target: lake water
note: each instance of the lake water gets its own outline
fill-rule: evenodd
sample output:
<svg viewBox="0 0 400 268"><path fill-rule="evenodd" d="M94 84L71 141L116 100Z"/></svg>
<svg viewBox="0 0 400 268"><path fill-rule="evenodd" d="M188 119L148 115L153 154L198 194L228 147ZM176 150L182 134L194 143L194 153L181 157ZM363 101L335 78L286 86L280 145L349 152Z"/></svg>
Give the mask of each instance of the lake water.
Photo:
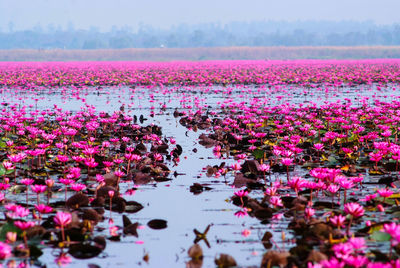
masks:
<svg viewBox="0 0 400 268"><path fill-rule="evenodd" d="M210 130L189 130L179 123L179 118L173 116L174 111L195 111L201 108L205 111L220 113L220 103L241 102L248 104L256 99L268 105L273 106L285 103L308 105L314 102L321 106L325 102L343 102L352 98L354 106L360 105L357 101L364 97L370 98L367 102L372 103L372 99L379 99L383 101L399 100L400 94L393 84L380 90L374 85L349 88L303 88L278 86L272 87L239 86L235 87L206 87L134 88L123 87L113 88L91 88L76 90L71 88L59 89L46 89L31 91L14 91L13 89L1 88L1 102L16 103L21 106L28 105L32 109L53 109L55 104L64 110L78 111L86 105L94 106L97 111L114 112L124 105L126 114L138 116L142 115L147 119L142 125L154 124L162 127L163 136L174 139L183 149L179 164L175 167L172 162L167 162L171 170L170 181L139 185L133 196L125 195L124 199L137 201L145 207L135 214L125 213L133 222L137 221L144 227L138 231L140 237L122 236L120 242L107 241L107 248L97 257L86 260L72 259L70 267L86 267L90 264L95 264L101 267L183 267L190 259L187 252L196 237L192 229L204 230L208 224L212 224L207 237L211 247L207 247L203 241L198 242L204 252L203 267L215 267L214 258L221 253L227 253L234 257L241 267L258 267L265 249L260 240L266 231L272 232L276 247L290 249L292 236L286 229L289 219L272 220L267 224L261 224L259 220L248 216L241 218L234 215L239 209L229 200L237 189L232 187L233 177L232 172L218 178L206 176L205 167L219 164L224 161L229 165L235 162L233 158L221 159L215 157L211 148L206 148L199 144L199 135ZM59 254L59 249L45 248L39 261L49 267L58 267L53 258ZM146 224L150 219L165 219L169 227L161 230L150 229ZM196 195L190 192L190 186L194 183L208 184L212 189ZM108 236L109 223L106 219L95 228L97 234ZM116 226L122 226L122 215L114 212L113 217ZM120 186L123 194L128 188L128 184L124 183ZM241 234L246 228L252 233L246 237ZM284 230L287 238L283 244L281 237ZM272 176L285 178L285 174L276 173ZM147 253L149 257L148 263L144 262L143 258ZM181 175L173 177L174 170ZM293 172L300 174L302 170L297 169ZM63 199L63 193L58 198Z"/></svg>

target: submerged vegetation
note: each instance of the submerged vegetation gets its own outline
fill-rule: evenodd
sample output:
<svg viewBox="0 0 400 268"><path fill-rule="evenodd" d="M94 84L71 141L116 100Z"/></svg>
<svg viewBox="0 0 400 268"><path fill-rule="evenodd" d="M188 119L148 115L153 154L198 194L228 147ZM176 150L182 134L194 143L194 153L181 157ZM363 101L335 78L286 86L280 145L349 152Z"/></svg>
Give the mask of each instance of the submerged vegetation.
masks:
<svg viewBox="0 0 400 268"><path fill-rule="evenodd" d="M3 204L0 231L0 257L5 265L76 265L76 259L99 263L126 258L121 265L140 264L197 267L287 267L400 267L399 180L400 140L400 96L398 92L400 79L400 60L369 60L365 61L210 62L142 63L0 63L0 81L2 97L0 122L0 199Z"/></svg>

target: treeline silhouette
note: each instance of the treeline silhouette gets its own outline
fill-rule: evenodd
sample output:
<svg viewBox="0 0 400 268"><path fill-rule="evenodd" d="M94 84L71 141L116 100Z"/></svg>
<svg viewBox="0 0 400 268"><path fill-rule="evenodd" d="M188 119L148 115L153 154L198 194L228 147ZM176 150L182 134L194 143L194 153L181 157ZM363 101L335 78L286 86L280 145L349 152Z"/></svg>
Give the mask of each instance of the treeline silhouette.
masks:
<svg viewBox="0 0 400 268"><path fill-rule="evenodd" d="M391 46L333 47L321 47L211 47L207 48L203 47L197 48L138 48L116 49L93 49L89 50L57 49L47 49L43 50L33 49L16 49L0 50L0 61L170 61L199 60L266 60L311 59L369 59L400 58L400 46Z"/></svg>
<svg viewBox="0 0 400 268"><path fill-rule="evenodd" d="M0 32L0 49L107 49L136 48L158 48L162 47L175 48L206 47L224 47L301 46L393 46L400 45L400 25L377 25L370 21L361 22L349 21L334 22L330 21L298 21L294 22L280 21L259 21L257 22L233 22L223 25L216 23L193 25L182 24L166 29L159 29L146 25L142 25L135 31L128 27L117 27L113 26L110 30L105 32L93 27L88 30L75 29L71 26L65 29L48 25L46 29L37 26L28 30L13 31L11 30Z"/></svg>

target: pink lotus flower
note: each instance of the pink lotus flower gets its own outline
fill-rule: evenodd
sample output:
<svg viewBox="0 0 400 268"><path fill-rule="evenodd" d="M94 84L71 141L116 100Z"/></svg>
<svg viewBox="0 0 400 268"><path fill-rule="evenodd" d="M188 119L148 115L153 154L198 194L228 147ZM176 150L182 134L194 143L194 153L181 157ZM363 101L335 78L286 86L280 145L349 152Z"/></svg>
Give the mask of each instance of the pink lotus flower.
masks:
<svg viewBox="0 0 400 268"><path fill-rule="evenodd" d="M58 161L63 162L61 163L65 163L69 161L69 157L65 155L57 155L57 157L56 157Z"/></svg>
<svg viewBox="0 0 400 268"><path fill-rule="evenodd" d="M15 168L14 167L12 163L8 161L5 161L1 164L3 164L3 166L6 170L10 170Z"/></svg>
<svg viewBox="0 0 400 268"><path fill-rule="evenodd" d="M337 185L332 184L328 186L327 191L331 193L331 194L335 194L339 189L340 187Z"/></svg>
<svg viewBox="0 0 400 268"><path fill-rule="evenodd" d="M72 175L72 178L76 179L80 178L81 174L81 169L78 167L72 167L71 169L70 167L69 174Z"/></svg>
<svg viewBox="0 0 400 268"><path fill-rule="evenodd" d="M47 186L45 185L31 185L31 187L32 191L38 194L42 193L46 190Z"/></svg>
<svg viewBox="0 0 400 268"><path fill-rule="evenodd" d="M90 147L85 148L82 152L84 154L88 156L91 156L98 153L98 150L96 148Z"/></svg>
<svg viewBox="0 0 400 268"><path fill-rule="evenodd" d="M104 176L103 176L100 174L96 174L96 181L99 182L103 182L104 180Z"/></svg>
<svg viewBox="0 0 400 268"><path fill-rule="evenodd" d="M12 247L7 244L3 242L0 242L0 259L2 260L6 259L10 257L12 253Z"/></svg>
<svg viewBox="0 0 400 268"><path fill-rule="evenodd" d="M23 218L29 215L29 209L27 209L21 206L12 204L10 205L5 205L5 208L10 212L7 212L7 216L11 218Z"/></svg>
<svg viewBox="0 0 400 268"><path fill-rule="evenodd" d="M244 154L239 154L235 155L234 159L237 160L242 160L247 159L247 155L243 153Z"/></svg>
<svg viewBox="0 0 400 268"><path fill-rule="evenodd" d="M72 215L70 213L66 212L58 211L55 216L54 219L55 224L58 226L64 227L71 223L72 219Z"/></svg>
<svg viewBox="0 0 400 268"><path fill-rule="evenodd" d="M20 182L25 185L30 185L34 183L34 180L33 179L25 178L26 179L21 179L21 181Z"/></svg>
<svg viewBox="0 0 400 268"><path fill-rule="evenodd" d="M344 188L345 189L349 189L353 187L354 185L352 181L345 178L341 179L336 181L339 183L340 187Z"/></svg>
<svg viewBox="0 0 400 268"><path fill-rule="evenodd" d="M0 190L6 190L12 186L7 182L8 183L0 183ZM9 181L8 178L5 178L4 181Z"/></svg>
<svg viewBox="0 0 400 268"><path fill-rule="evenodd" d="M271 196L269 200L269 203L275 207L283 207L283 204L281 198L277 196Z"/></svg>
<svg viewBox="0 0 400 268"><path fill-rule="evenodd" d="M153 156L154 160L159 162L163 161L163 156L162 155L158 153L154 153Z"/></svg>
<svg viewBox="0 0 400 268"><path fill-rule="evenodd" d="M381 197L385 198L390 197L393 193L390 189L384 188L382 189L378 189L377 192Z"/></svg>
<svg viewBox="0 0 400 268"><path fill-rule="evenodd" d="M264 133L258 132L260 133L256 133L254 136L257 138L261 138L260 139L264 138L267 134L268 133Z"/></svg>
<svg viewBox="0 0 400 268"><path fill-rule="evenodd" d="M316 143L318 144L314 144L314 148L318 151L322 150L324 147L324 145L320 143Z"/></svg>
<svg viewBox="0 0 400 268"><path fill-rule="evenodd" d="M114 164L114 162L110 161L104 161L102 162L105 167L108 168L112 167Z"/></svg>
<svg viewBox="0 0 400 268"><path fill-rule="evenodd" d="M321 264L323 268L343 268L345 265L345 263L336 259L337 258L329 258L331 259L321 261L320 265Z"/></svg>
<svg viewBox="0 0 400 268"><path fill-rule="evenodd" d="M75 161L79 163L81 163L85 161L87 159L81 156L72 156L71 158Z"/></svg>
<svg viewBox="0 0 400 268"><path fill-rule="evenodd" d="M353 151L353 149L343 147L342 150L346 155L348 155L352 153Z"/></svg>
<svg viewBox="0 0 400 268"><path fill-rule="evenodd" d="M9 155L7 156L11 162L15 163L19 163L23 161L21 160L23 160L28 156L24 153L19 153L17 154Z"/></svg>
<svg viewBox="0 0 400 268"><path fill-rule="evenodd" d="M234 191L234 195L235 195L240 198L242 198L248 195L248 192L244 190L240 190L235 192Z"/></svg>
<svg viewBox="0 0 400 268"><path fill-rule="evenodd" d="M306 218L310 218L315 214L315 210L312 208L309 207L305 208L305 214Z"/></svg>
<svg viewBox="0 0 400 268"><path fill-rule="evenodd" d="M102 142L102 147L105 148L109 148L111 144L109 143L111 142L105 141Z"/></svg>
<svg viewBox="0 0 400 268"><path fill-rule="evenodd" d="M40 205L35 205L35 209L40 213L44 214L49 213L53 211L53 208L49 206L42 204L38 204Z"/></svg>
<svg viewBox="0 0 400 268"><path fill-rule="evenodd" d="M366 244L364 238L356 237L351 237L348 241L348 243L352 246L353 250L360 252L361 251L366 248Z"/></svg>
<svg viewBox="0 0 400 268"><path fill-rule="evenodd" d="M293 162L293 159L289 158L282 158L281 161L282 164L286 166L290 166Z"/></svg>
<svg viewBox="0 0 400 268"><path fill-rule="evenodd" d="M109 228L109 232L111 236L118 236L117 230L118 232L118 227L116 226L110 226Z"/></svg>
<svg viewBox="0 0 400 268"><path fill-rule="evenodd" d="M20 229L24 231L35 226L35 222L29 221L25 222L21 221L14 221L14 225Z"/></svg>
<svg viewBox="0 0 400 268"><path fill-rule="evenodd" d="M109 190L111 191L108 191L108 194L110 198L113 198L115 193L113 190Z"/></svg>
<svg viewBox="0 0 400 268"><path fill-rule="evenodd" d="M124 172L120 170L116 170L114 173L114 175L118 177L119 178L123 177L124 175L125 177L125 173Z"/></svg>
<svg viewBox="0 0 400 268"><path fill-rule="evenodd" d="M375 162L376 164L377 166L377 164L382 158L383 157L381 153L380 152L376 153L373 153L373 152L369 154L370 158L370 160Z"/></svg>
<svg viewBox="0 0 400 268"><path fill-rule="evenodd" d="M46 180L45 181L45 182L48 188L49 187L50 188L54 186L55 181L52 179L48 179Z"/></svg>
<svg viewBox="0 0 400 268"><path fill-rule="evenodd" d="M400 243L400 225L394 222L391 223L388 223L383 225L383 230L381 231L388 233L392 238L391 242L394 247Z"/></svg>
<svg viewBox="0 0 400 268"><path fill-rule="evenodd" d="M59 266L65 266L71 263L72 259L71 258L67 253L63 252L61 252L59 256L55 259L55 263Z"/></svg>
<svg viewBox="0 0 400 268"><path fill-rule="evenodd" d="M70 186L72 190L77 191L75 192L79 192L85 189L86 189L86 185L79 183L75 183Z"/></svg>
<svg viewBox="0 0 400 268"><path fill-rule="evenodd" d="M264 172L268 172L270 170L270 166L265 164L261 164L259 168L260 170L260 171Z"/></svg>
<svg viewBox="0 0 400 268"><path fill-rule="evenodd" d="M334 216L330 218L330 222L337 228L345 227L344 226L344 224L346 220L346 217L345 217L341 215L338 215Z"/></svg>
<svg viewBox="0 0 400 268"><path fill-rule="evenodd" d="M344 260L347 265L351 267L365 267L369 262L368 258L365 256L359 255L355 256L351 255Z"/></svg>
<svg viewBox="0 0 400 268"><path fill-rule="evenodd" d="M7 243L15 243L17 239L17 233L15 232L7 232L6 235L6 239Z"/></svg>
<svg viewBox="0 0 400 268"><path fill-rule="evenodd" d="M98 164L99 163L95 162L94 158L89 158L84 160L84 164L90 168L93 168L98 166Z"/></svg>
<svg viewBox="0 0 400 268"><path fill-rule="evenodd" d="M235 163L231 165L231 167L234 171L238 171L241 170L241 166L240 163L236 162Z"/></svg>
<svg viewBox="0 0 400 268"><path fill-rule="evenodd" d="M292 177L292 178L288 183L288 185L298 193L298 191L301 191L306 185L307 183L308 182L300 177L294 176L296 177Z"/></svg>
<svg viewBox="0 0 400 268"><path fill-rule="evenodd" d="M362 206L357 203L346 203L344 206L344 212L349 214L353 216L354 218L358 218L363 216L364 214L364 210Z"/></svg>
<svg viewBox="0 0 400 268"><path fill-rule="evenodd" d="M336 257L341 258L339 259L344 259L348 258L353 251L353 247L348 243L341 243L333 245L332 249L334 252Z"/></svg>
<svg viewBox="0 0 400 268"><path fill-rule="evenodd" d="M271 188L266 188L265 193L265 194L269 196L273 196L277 194L277 190L279 190L275 187L269 187Z"/></svg>
<svg viewBox="0 0 400 268"><path fill-rule="evenodd" d="M376 194L366 195L364 199L361 199L361 201L366 202L373 200L375 197L376 199L377 194L375 193Z"/></svg>
<svg viewBox="0 0 400 268"><path fill-rule="evenodd" d="M71 184L75 182L75 181L71 179L67 179L61 178L60 177L59 182L65 185L66 186Z"/></svg>
<svg viewBox="0 0 400 268"><path fill-rule="evenodd" d="M217 152L221 152L221 148L222 149L220 145L217 145L213 148L213 152L216 153Z"/></svg>
<svg viewBox="0 0 400 268"><path fill-rule="evenodd" d="M8 140L5 142L8 147L10 147L14 145L14 142L12 140Z"/></svg>

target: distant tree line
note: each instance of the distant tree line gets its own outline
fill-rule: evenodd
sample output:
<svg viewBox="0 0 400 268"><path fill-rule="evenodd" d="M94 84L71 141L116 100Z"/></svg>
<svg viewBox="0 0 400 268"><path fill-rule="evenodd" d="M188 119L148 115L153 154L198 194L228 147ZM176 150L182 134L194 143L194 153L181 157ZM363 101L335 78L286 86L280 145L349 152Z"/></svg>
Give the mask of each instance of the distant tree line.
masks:
<svg viewBox="0 0 400 268"><path fill-rule="evenodd" d="M217 47L248 46L252 47L269 46L373 46L381 45L386 46L400 45L400 25L377 25L369 21L364 22L344 21L339 22L321 21L304 21L292 22L261 21L257 22L234 22L222 25L216 23L196 25L187 25L183 24L166 29L159 29L146 25L142 25L135 31L128 27L117 27L113 26L110 30L105 32L93 27L88 30L79 30L70 25L65 29L51 25L47 26L46 30L36 26L30 30L14 31L11 26L7 31L0 32L0 49L52 49L56 48L67 49L96 49L145 48L154 48L163 47L176 48L199 47Z"/></svg>

